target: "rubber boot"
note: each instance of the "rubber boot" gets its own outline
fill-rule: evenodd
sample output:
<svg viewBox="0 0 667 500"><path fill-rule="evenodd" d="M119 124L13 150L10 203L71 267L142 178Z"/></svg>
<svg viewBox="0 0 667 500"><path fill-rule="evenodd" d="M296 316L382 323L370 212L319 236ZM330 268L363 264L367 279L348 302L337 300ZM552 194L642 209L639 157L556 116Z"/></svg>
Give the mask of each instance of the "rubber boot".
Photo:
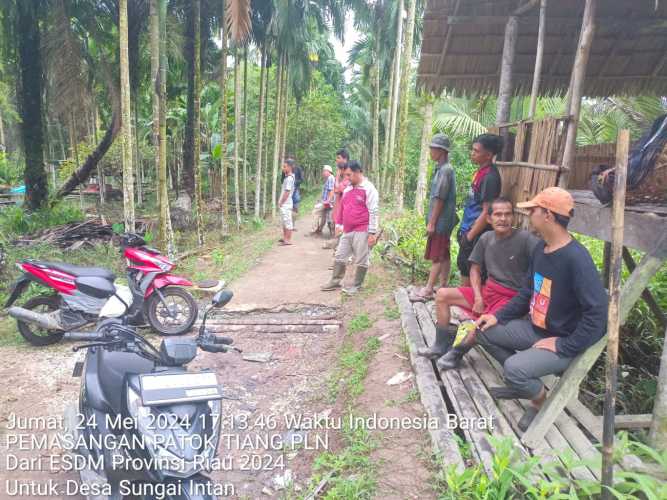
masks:
<svg viewBox="0 0 667 500"><path fill-rule="evenodd" d="M417 349L417 354L432 360L437 359L446 354L451 348L456 336L456 330L453 326L441 327L436 325L436 331L435 342L430 347Z"/></svg>
<svg viewBox="0 0 667 500"><path fill-rule="evenodd" d="M454 347L444 356L439 359L436 366L437 366L438 370L444 371L459 368L464 355L476 344L471 337L471 333L468 333L461 341L458 345Z"/></svg>
<svg viewBox="0 0 667 500"><path fill-rule="evenodd" d="M361 287L364 281L368 268L366 267L357 266L355 270L355 276L353 285L343 288L342 292L348 295L353 295L357 293Z"/></svg>
<svg viewBox="0 0 667 500"><path fill-rule="evenodd" d="M341 287L341 282L344 277L346 269L346 264L343 262L335 261L334 263L332 276L329 282L321 287L321 291L331 291Z"/></svg>

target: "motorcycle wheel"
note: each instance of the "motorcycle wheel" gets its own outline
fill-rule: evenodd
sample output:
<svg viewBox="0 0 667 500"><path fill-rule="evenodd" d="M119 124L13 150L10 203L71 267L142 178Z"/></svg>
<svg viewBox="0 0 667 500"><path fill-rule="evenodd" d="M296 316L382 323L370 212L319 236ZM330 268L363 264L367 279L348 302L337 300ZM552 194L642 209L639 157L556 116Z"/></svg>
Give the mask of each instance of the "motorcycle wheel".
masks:
<svg viewBox="0 0 667 500"><path fill-rule="evenodd" d="M183 289L178 287L166 287L159 290L164 298L167 307L176 313L176 318L172 317L156 292L153 293L148 299L146 305L148 321L153 330L162 335L181 335L188 332L192 327L197 318L198 312L198 307L196 302L190 293Z"/></svg>
<svg viewBox="0 0 667 500"><path fill-rule="evenodd" d="M35 346L45 346L54 344L60 341L64 335L64 331L58 330L47 330L32 324L17 319L17 326L20 334L31 344ZM53 295L42 295L29 299L22 307L39 313L53 312L60 308L60 298Z"/></svg>

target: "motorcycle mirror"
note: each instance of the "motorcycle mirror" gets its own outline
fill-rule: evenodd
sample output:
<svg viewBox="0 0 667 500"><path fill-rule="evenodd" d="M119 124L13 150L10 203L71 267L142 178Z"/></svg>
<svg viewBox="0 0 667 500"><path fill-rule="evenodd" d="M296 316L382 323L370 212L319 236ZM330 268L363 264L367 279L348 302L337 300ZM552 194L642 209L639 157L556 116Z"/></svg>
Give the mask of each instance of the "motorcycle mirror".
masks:
<svg viewBox="0 0 667 500"><path fill-rule="evenodd" d="M211 302L214 307L222 307L231 301L233 294L230 290L221 290L214 295Z"/></svg>

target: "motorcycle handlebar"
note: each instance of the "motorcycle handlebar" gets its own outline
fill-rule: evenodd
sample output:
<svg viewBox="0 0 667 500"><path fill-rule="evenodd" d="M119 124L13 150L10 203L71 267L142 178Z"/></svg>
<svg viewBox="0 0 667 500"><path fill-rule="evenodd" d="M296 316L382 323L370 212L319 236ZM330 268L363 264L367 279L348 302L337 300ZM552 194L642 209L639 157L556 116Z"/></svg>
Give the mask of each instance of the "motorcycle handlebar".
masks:
<svg viewBox="0 0 667 500"><path fill-rule="evenodd" d="M233 339L229 337L213 335L213 341L215 344L230 345L234 343Z"/></svg>
<svg viewBox="0 0 667 500"><path fill-rule="evenodd" d="M101 341L106 339L105 335L101 333L95 332L66 332L63 337L68 340L81 341Z"/></svg>
<svg viewBox="0 0 667 500"><path fill-rule="evenodd" d="M201 349L207 352L216 353L227 352L228 348L224 345L216 344L204 344L200 346Z"/></svg>

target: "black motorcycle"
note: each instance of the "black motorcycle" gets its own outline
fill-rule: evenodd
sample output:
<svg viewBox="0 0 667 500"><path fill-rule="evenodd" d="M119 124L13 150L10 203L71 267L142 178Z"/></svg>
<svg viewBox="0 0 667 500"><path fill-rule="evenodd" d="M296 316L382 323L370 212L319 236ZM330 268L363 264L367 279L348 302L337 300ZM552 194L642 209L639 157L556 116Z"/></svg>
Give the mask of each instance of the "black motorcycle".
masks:
<svg viewBox="0 0 667 500"><path fill-rule="evenodd" d="M90 342L74 347L75 351L86 349L85 360L76 364L73 375L83 377L77 411L73 405L66 413L66 421L74 442L74 451L82 457L80 493L90 499L120 499L126 496L142 498L203 499L215 498L215 485L204 475L216 459L221 423L221 390L215 372L207 370L196 372L188 371L184 366L196 357L198 348L208 352L221 353L229 350L242 351L231 346L233 339L210 334L205 327L207 315L212 308L224 306L234 296L228 289L216 293L207 309L197 336L190 338L164 338L158 350L122 318L107 319L99 323L94 333L65 333L66 338ZM90 295L105 299L115 294L115 285L104 279L89 277L79 279L77 285Z"/></svg>

